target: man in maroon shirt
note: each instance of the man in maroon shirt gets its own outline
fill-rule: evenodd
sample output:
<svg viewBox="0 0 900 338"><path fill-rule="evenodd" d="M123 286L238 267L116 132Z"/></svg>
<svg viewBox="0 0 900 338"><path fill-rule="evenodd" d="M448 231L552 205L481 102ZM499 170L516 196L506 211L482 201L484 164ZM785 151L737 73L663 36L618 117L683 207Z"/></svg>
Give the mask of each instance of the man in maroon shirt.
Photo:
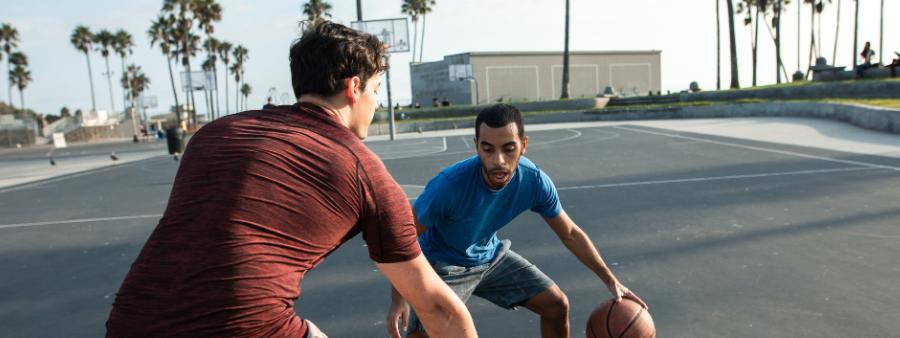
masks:
<svg viewBox="0 0 900 338"><path fill-rule="evenodd" d="M377 157L361 143L373 118L383 65L383 46L376 38L327 21L309 28L290 50L292 81L298 104L259 111L249 111L216 120L198 131L185 150L165 213L132 266L115 299L107 324L107 336L325 337L311 322L299 318L292 307L299 295L302 276L343 243L361 232L368 246L370 258L422 317L425 327L433 337L476 337L475 329L468 311L458 297L439 279L420 252L408 199Z"/></svg>

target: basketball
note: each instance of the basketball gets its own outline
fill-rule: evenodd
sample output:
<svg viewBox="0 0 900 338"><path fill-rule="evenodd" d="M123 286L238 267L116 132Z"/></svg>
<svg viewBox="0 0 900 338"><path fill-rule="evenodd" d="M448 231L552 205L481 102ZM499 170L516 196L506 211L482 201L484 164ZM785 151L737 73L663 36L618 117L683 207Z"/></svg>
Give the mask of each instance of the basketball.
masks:
<svg viewBox="0 0 900 338"><path fill-rule="evenodd" d="M597 306L591 314L587 321L586 338L654 338L656 334L655 326L651 316L639 303L627 298L622 298L622 301L617 303L611 299Z"/></svg>

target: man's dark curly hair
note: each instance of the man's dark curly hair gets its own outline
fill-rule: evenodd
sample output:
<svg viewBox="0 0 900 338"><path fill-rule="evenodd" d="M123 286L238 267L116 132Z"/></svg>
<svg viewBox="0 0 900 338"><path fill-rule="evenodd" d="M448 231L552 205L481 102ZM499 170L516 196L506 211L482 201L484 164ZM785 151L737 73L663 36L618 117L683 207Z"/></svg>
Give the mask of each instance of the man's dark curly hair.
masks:
<svg viewBox="0 0 900 338"><path fill-rule="evenodd" d="M365 89L366 82L374 75L386 70L388 66L384 62L384 46L375 36L352 29L342 25L328 21L324 21L308 27L300 38L293 43L290 49L290 65L293 90L297 98L305 94L316 94L327 97L346 89L344 80L357 75L361 80L361 89Z"/></svg>

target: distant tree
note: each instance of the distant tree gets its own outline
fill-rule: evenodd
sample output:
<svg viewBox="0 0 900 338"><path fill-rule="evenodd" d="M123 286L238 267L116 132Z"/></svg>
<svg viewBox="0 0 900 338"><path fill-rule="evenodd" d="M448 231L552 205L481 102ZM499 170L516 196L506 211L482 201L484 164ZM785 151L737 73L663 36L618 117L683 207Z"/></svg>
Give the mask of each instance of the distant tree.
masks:
<svg viewBox="0 0 900 338"><path fill-rule="evenodd" d="M416 50L418 38L418 17L419 11L418 7L420 2L419 0L404 0L401 6L401 13L408 15L414 25L414 36L413 40L411 44L412 48L413 61L415 61Z"/></svg>
<svg viewBox="0 0 900 338"><path fill-rule="evenodd" d="M240 85L243 78L244 70L245 72L244 65L248 58L248 50L244 47L240 45L234 48L232 54L234 58L234 63L231 69L232 73L235 77L236 85L236 105L239 108L235 111L240 111L241 104L240 103L240 98L241 98L239 90L241 89Z"/></svg>
<svg viewBox="0 0 900 338"><path fill-rule="evenodd" d="M20 101L21 109L25 111L24 93L23 95L24 90L32 80L30 71L27 69L27 65L16 65L10 73L10 83L16 86L20 93Z"/></svg>
<svg viewBox="0 0 900 338"><path fill-rule="evenodd" d="M215 39L211 36L214 31L214 23L221 21L223 9L220 4L213 0L195 0L194 14L202 31L206 34L205 49L207 52L207 59L211 60L211 67L209 71L213 71L214 79L217 85L216 58L219 41ZM210 89L210 94L214 90L216 106L212 106L212 119L218 115L218 93L217 89Z"/></svg>
<svg viewBox="0 0 900 338"><path fill-rule="evenodd" d="M422 33L420 41L419 52L419 62L422 62L424 50L426 15L431 12L436 3L436 0L417 0L420 2L419 7L419 15L422 19Z"/></svg>
<svg viewBox="0 0 900 338"><path fill-rule="evenodd" d="M178 43L173 37L172 32L174 29L174 16L159 15L156 20L152 21L151 26L147 32L149 38L151 48L157 43L166 58L175 105L176 124L181 127L181 107L179 101L172 68L172 59L177 59L177 54L173 47L177 47Z"/></svg>
<svg viewBox="0 0 900 338"><path fill-rule="evenodd" d="M69 108L64 106L64 107L61 108L59 117L71 117L71 113Z"/></svg>
<svg viewBox="0 0 900 338"><path fill-rule="evenodd" d="M120 29L115 33L114 37L113 46L113 50L120 56L122 74L125 74L125 65L127 56L133 54L132 48L134 45L132 37L129 33L125 31ZM127 92L128 88L123 87L123 106L127 99Z"/></svg>
<svg viewBox="0 0 900 338"><path fill-rule="evenodd" d="M84 26L77 26L70 37L70 41L76 49L84 53L86 57L87 62L92 104L92 111L96 111L96 106L92 73L89 55L92 49L92 45L94 40L93 33L91 33L90 29Z"/></svg>
<svg viewBox="0 0 900 338"><path fill-rule="evenodd" d="M221 60L225 67L224 69L225 73L225 99L226 105L225 110L225 114L229 114L229 96L228 83L229 83L227 75L228 75L228 68L230 61L231 54L233 47L231 43L226 41L220 43L218 51Z"/></svg>
<svg viewBox="0 0 900 338"><path fill-rule="evenodd" d="M110 50L113 46L115 42L115 35L106 29L101 29L98 33L94 34L94 42L97 46L97 49L105 59L106 67L106 75L108 82L111 106L111 112L116 112L111 80L112 76L109 67L109 58Z"/></svg>
<svg viewBox="0 0 900 338"><path fill-rule="evenodd" d="M10 73L12 72L10 59L14 49L18 47L19 37L17 29L9 24L5 23L0 26L0 53L0 58L5 54L7 58L7 72ZM9 104L12 105L12 91L13 83L8 83L8 96Z"/></svg>
<svg viewBox="0 0 900 338"><path fill-rule="evenodd" d="M308 20L310 24L315 24L325 20L325 17L331 18L330 12L332 8L331 4L324 0L310 0L303 4L303 14L307 16L307 20Z"/></svg>
<svg viewBox="0 0 900 338"><path fill-rule="evenodd" d="M246 104L247 99L252 92L252 87L248 84L244 83L242 86L240 91L244 98L243 103L244 101L244 109L246 109L247 102Z"/></svg>

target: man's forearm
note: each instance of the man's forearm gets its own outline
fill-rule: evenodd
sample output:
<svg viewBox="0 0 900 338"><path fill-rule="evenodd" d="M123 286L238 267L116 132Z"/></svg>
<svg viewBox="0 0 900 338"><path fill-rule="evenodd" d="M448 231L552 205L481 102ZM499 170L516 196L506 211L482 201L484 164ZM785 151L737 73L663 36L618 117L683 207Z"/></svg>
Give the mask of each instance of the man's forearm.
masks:
<svg viewBox="0 0 900 338"><path fill-rule="evenodd" d="M574 228L568 236L561 239L563 243L579 260L583 264L591 270L606 283L610 284L615 278L612 272L605 263L588 236L579 228Z"/></svg>
<svg viewBox="0 0 900 338"><path fill-rule="evenodd" d="M432 303L434 306L421 309L416 308L416 314L420 319L430 337L434 338L449 337L447 338L464 337L477 337L477 335L472 318L464 304L455 294L451 291L437 295Z"/></svg>

